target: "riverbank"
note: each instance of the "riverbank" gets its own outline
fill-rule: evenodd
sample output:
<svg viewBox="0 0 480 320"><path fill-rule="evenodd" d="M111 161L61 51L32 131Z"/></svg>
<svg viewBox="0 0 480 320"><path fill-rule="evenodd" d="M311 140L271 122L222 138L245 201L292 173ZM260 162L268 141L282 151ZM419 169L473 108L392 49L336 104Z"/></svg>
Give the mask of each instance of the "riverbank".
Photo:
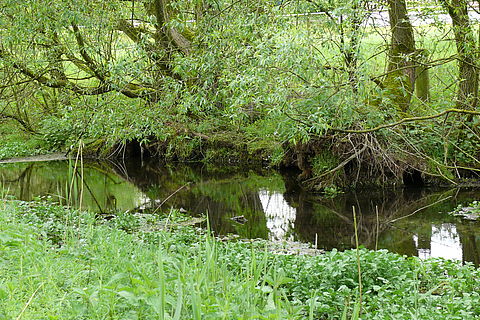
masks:
<svg viewBox="0 0 480 320"><path fill-rule="evenodd" d="M168 213L156 216L121 214L108 221L98 220L94 213L71 210L48 202L24 202L3 200L0 212L0 248L2 252L0 292L0 318L36 319L41 318L75 319L79 318L96 319L108 317L112 319L187 319L337 319L345 315L348 320L360 306L364 319L410 319L414 316L419 319L473 319L480 313L479 270L471 266L445 260L420 260L416 258L407 258L384 251L359 250L360 268L357 264L357 252L353 250L342 252L333 251L316 256L278 255L266 251L263 243L220 242L194 227L171 224L182 216L178 214ZM145 226L162 225L169 221L167 228L146 228ZM358 270L361 271L362 287L359 286Z"/></svg>
<svg viewBox="0 0 480 320"><path fill-rule="evenodd" d="M0 134L3 143L0 147L0 163L54 160L62 160L80 155L84 158L97 159L138 159L142 161L149 158L162 163L189 163L196 162L209 165L247 167L259 167L291 170L296 172L296 178L306 190L327 194L360 188L410 186L419 187L426 186L475 187L479 186L476 164L469 163L473 156L454 166L446 165L426 153L407 151L413 145L401 135L405 134L426 143L423 130L409 130L403 129L397 132L338 133L312 137L307 140L289 142L276 135L272 127L262 134L254 134L252 130L240 130L229 128L219 132L215 128L199 132L188 129L173 133L162 139L156 135L120 141L117 137L106 137L78 139L53 145L49 144L46 138L26 134L10 133Z"/></svg>

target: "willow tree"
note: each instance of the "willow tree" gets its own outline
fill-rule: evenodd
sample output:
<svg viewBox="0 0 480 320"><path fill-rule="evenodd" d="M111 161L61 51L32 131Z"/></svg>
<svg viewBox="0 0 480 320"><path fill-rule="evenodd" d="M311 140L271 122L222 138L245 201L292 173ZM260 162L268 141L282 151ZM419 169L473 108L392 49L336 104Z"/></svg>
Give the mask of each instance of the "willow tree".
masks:
<svg viewBox="0 0 480 320"><path fill-rule="evenodd" d="M30 84L45 88L66 90L79 95L99 95L111 92L117 92L127 97L157 100L161 94L163 83L166 78L176 78L171 61L174 55L189 54L190 40L171 23L178 13L168 0L152 0L139 2L115 1L111 0L98 2L60 0L52 2L46 7L44 1L32 0L25 4L7 0L2 3L0 26L0 35L2 39L0 46L1 85L3 98L7 98L12 92L9 88Z"/></svg>
<svg viewBox="0 0 480 320"><path fill-rule="evenodd" d="M355 93L358 89L359 85L359 54L363 33L363 25L369 18L376 4L370 1L364 0L345 1L345 0L328 1L324 0L307 0L308 3L312 4L315 11L324 13L328 20L328 24L332 26L334 31L338 33L338 37L333 37L331 40L339 50L343 63L342 69L345 69L348 76L348 80Z"/></svg>

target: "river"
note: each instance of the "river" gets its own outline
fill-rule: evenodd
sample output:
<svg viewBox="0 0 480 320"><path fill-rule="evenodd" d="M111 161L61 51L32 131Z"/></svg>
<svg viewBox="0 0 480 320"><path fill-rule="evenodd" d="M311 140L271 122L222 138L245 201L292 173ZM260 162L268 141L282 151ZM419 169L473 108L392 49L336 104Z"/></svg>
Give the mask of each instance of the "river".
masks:
<svg viewBox="0 0 480 320"><path fill-rule="evenodd" d="M65 205L69 197L74 205L99 212L113 214L117 212L150 212L174 208L184 210L193 216L208 215L210 226L217 235L237 234L242 238L259 238L280 241L297 241L311 244L321 249L330 250L334 248L341 250L354 247L353 206L357 213L360 244L368 248L386 249L400 254L424 258L439 257L472 262L478 266L480 262L480 222L450 216L448 212L461 205L480 198L480 191L473 189L441 189L419 188L373 189L339 194L333 198L325 198L302 189L295 180L295 174L259 168L218 167L198 164L166 166L154 159L144 161L132 159L126 162L106 162L86 161L83 167L83 187L80 171L74 175L74 161L53 161L0 164L0 181L5 191L4 195L27 201L48 197ZM241 224L230 218L244 215L246 222Z"/></svg>

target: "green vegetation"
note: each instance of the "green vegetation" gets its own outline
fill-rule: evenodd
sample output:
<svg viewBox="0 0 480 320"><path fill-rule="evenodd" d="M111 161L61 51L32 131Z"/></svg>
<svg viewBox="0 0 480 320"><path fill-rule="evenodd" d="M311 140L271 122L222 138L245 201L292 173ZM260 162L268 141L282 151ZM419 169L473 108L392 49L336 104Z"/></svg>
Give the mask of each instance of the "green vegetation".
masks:
<svg viewBox="0 0 480 320"><path fill-rule="evenodd" d="M4 134L6 133L0 134L2 137L2 142L0 146L0 159L5 159L33 155L44 154L49 151L43 148L44 144L43 142L28 135L20 132L16 133Z"/></svg>
<svg viewBox="0 0 480 320"><path fill-rule="evenodd" d="M81 201L82 208L98 212L125 211L135 207L141 197L141 193L139 189L129 183L123 178L118 176L109 168L100 166L93 162L85 163L83 170L78 169L74 175L74 161L67 162L57 161L55 162L13 163L6 165L0 165L0 180L5 182L2 187L8 190L8 194L20 199L28 201L38 199L39 196L48 196L63 204L68 204L78 207ZM80 187L83 180L83 188Z"/></svg>
<svg viewBox="0 0 480 320"><path fill-rule="evenodd" d="M372 184L443 182L456 184L475 177L480 169L479 91L479 29L469 19L469 0L408 1L326 0L303 1L161 0L50 1L34 0L23 1L3 0L0 9L0 159L56 151L101 157L157 156L170 161L194 161L261 164L301 169L298 178L309 188L334 196L344 188ZM277 255L267 251L263 243L221 242L187 224L180 211L154 216L124 213L104 215L66 209L51 202L2 201L0 215L0 319L356 319L472 319L480 315L478 268L449 261L406 258L383 251L333 251L316 257ZM73 202L72 193L79 192L78 205L84 200L101 211L118 206L115 197L82 167L80 171L69 168L62 183L53 186ZM117 202L119 207L136 200L137 193L119 183L115 188L129 195ZM230 185L232 207L241 208L242 186ZM197 187L215 200L226 196L207 185ZM99 203L93 195L95 189L105 190L105 203ZM439 14L447 14L453 22L450 26ZM85 181L94 180L89 191ZM255 211L244 211L248 219Z"/></svg>
<svg viewBox="0 0 480 320"><path fill-rule="evenodd" d="M0 319L215 319L339 319L345 313L349 319L358 303L358 275L355 251L338 252L334 251L316 256L276 255L265 250L264 243L219 242L207 234L192 227L180 226L185 217L177 212L156 216L121 214L109 221L97 220L94 214L67 209L49 202L29 203L4 199L0 213L0 269L2 276L0 283ZM463 265L450 261L407 258L386 252L360 249L360 262L363 287L361 309L361 318L370 319L474 319L480 312L479 270L470 265Z"/></svg>
<svg viewBox="0 0 480 320"><path fill-rule="evenodd" d="M87 151L96 156L143 154L157 155L169 160L239 163L254 162L277 166L297 167L303 171L298 178L311 188L356 186L362 184L398 184L404 172L419 171L425 180L456 183L478 171L478 80L476 30L467 16L467 1L433 1L425 2L397 0L382 1L258 1L162 0L130 1L110 0L94 4L80 1L73 6L68 0L55 0L50 7L38 0L31 0L27 11L15 1L5 1L0 14L0 122L13 130L2 130L1 136L20 142L20 131L34 139L36 143L0 144L0 158L52 150L74 150L83 142ZM453 27L441 19L439 13L448 13L455 21ZM407 14L414 12L416 19L410 24Z"/></svg>

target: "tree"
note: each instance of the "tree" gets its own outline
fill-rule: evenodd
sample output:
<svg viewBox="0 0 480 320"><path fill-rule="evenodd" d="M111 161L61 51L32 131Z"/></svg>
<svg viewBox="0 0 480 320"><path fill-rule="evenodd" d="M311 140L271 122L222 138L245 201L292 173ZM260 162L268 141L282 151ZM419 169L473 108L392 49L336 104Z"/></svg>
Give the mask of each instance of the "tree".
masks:
<svg viewBox="0 0 480 320"><path fill-rule="evenodd" d="M475 109L477 105L479 80L478 67L477 61L478 57L478 51L468 15L468 0L440 0L440 1L452 19L452 24L457 50L458 72L458 82L457 107L468 109Z"/></svg>
<svg viewBox="0 0 480 320"><path fill-rule="evenodd" d="M341 0L337 1L307 0L307 2L312 4L315 11L323 13L327 16L329 23L333 25L339 35L339 40L333 39L340 52L343 62L344 68L348 76L348 80L354 91L358 90L359 83L358 76L359 54L362 37L362 25L368 18L375 6L374 2L363 0L345 1Z"/></svg>
<svg viewBox="0 0 480 320"><path fill-rule="evenodd" d="M0 60L2 64L3 79L11 78L6 74L15 75L18 81L14 83L4 83L5 87L20 83L33 82L43 87L68 90L80 95L99 95L111 92L118 92L130 98L140 98L154 101L159 99L165 77L178 78L173 71L172 57L177 54L188 54L191 43L177 28L170 25L177 13L169 0L152 0L141 2L145 8L135 8L134 0L129 8L126 1L107 1L93 4L87 1L72 4L67 1L54 1L51 6L45 6L43 2L32 0L28 9L22 12L14 1L7 1L3 9L5 13L3 22L0 26L4 41L0 46ZM134 59L123 59L128 53L125 45L120 56L115 50L119 50L118 43L126 35L136 46L138 56ZM31 21L39 22L32 25Z"/></svg>
<svg viewBox="0 0 480 320"><path fill-rule="evenodd" d="M383 86L392 97L401 113L407 112L414 89L415 79L415 42L413 32L413 28L408 17L406 4L405 0L388 0L388 9L391 33L391 41L388 56L388 63L387 74L383 82Z"/></svg>

